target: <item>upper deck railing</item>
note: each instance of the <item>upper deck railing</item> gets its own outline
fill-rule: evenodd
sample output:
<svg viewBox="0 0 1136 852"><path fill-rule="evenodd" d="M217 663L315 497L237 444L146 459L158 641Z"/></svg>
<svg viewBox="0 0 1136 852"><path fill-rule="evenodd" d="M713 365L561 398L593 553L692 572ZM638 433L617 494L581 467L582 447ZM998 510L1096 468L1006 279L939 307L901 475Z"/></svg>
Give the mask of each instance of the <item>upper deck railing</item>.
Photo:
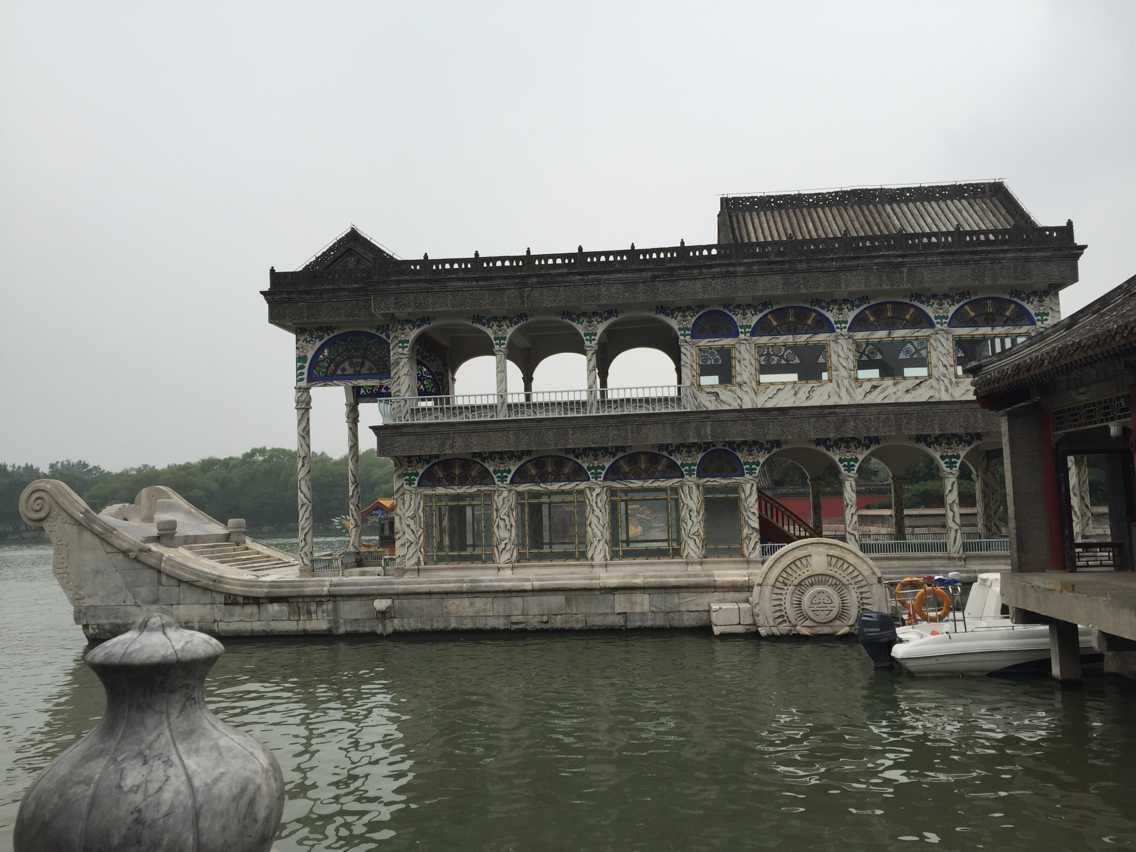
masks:
<svg viewBox="0 0 1136 852"><path fill-rule="evenodd" d="M745 261L772 261L802 258L920 252L1023 246L1074 246L1072 222L1062 226L1015 227L1004 229L966 230L893 234L880 236L847 236L762 242L691 245L587 251L581 250L557 253L459 257L385 261L375 268L362 267L351 270L272 272L272 286L303 287L309 282L333 279L356 283L394 278L457 278L505 275L535 275L571 272L590 272Z"/></svg>
<svg viewBox="0 0 1136 852"><path fill-rule="evenodd" d="M626 388L523 392L404 397L379 400L379 410L385 423L451 422L632 413L647 413L692 410L692 395L688 386L646 386Z"/></svg>

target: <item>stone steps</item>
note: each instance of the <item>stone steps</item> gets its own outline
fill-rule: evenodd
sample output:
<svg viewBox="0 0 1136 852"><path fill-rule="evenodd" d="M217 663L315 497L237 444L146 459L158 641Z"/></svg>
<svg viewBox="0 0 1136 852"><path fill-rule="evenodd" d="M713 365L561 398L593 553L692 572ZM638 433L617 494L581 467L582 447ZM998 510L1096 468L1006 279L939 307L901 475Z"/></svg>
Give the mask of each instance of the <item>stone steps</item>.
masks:
<svg viewBox="0 0 1136 852"><path fill-rule="evenodd" d="M240 545L230 542L221 542L195 545L184 545L183 548L195 556L229 567L247 571L262 576L274 576L278 573L294 573L298 564L293 560L281 559L244 545Z"/></svg>

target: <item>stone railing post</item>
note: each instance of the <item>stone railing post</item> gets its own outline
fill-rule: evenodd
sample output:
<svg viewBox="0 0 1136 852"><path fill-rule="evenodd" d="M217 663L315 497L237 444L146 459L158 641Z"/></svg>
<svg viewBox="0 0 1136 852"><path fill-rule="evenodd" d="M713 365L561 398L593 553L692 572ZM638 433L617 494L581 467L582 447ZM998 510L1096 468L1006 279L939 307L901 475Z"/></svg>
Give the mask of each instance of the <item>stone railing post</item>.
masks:
<svg viewBox="0 0 1136 852"><path fill-rule="evenodd" d="M273 755L252 737L225 724L207 709L203 695L206 674L224 650L220 642L201 633L180 628L168 615L146 615L129 631L92 649L84 659L101 681L106 693L106 712L92 731L58 758L29 789L20 806L14 832L15 852L82 849L192 849L201 852L269 852L282 817L285 793L282 773Z"/></svg>
<svg viewBox="0 0 1136 852"><path fill-rule="evenodd" d="M295 392L295 405L297 421L297 499L298 521L298 553L301 575L310 575L312 570L313 554L313 511L311 480L311 443L310 428L311 390L306 387L296 387Z"/></svg>

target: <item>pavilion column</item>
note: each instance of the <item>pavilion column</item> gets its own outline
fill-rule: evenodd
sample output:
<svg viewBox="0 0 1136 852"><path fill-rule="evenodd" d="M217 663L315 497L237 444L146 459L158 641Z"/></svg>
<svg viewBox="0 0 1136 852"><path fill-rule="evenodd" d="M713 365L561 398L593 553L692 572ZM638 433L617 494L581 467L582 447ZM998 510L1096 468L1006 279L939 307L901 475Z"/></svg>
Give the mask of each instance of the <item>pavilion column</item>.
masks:
<svg viewBox="0 0 1136 852"><path fill-rule="evenodd" d="M682 339L679 346L680 354L680 362L678 366L677 384L692 387L698 385L698 374L699 370L697 350L693 342L689 339Z"/></svg>
<svg viewBox="0 0 1136 852"><path fill-rule="evenodd" d="M843 513L845 528L845 542L858 550L860 546L859 535L859 517L857 496L856 477L855 473L841 472L843 496Z"/></svg>
<svg viewBox="0 0 1136 852"><path fill-rule="evenodd" d="M531 402L532 397L534 376L531 374L522 374L522 380L525 402Z"/></svg>
<svg viewBox="0 0 1136 852"><path fill-rule="evenodd" d="M685 480L679 486L679 526L682 539L681 545L683 558L689 561L698 561L704 557L704 498L701 483Z"/></svg>
<svg viewBox="0 0 1136 852"><path fill-rule="evenodd" d="M498 346L495 350L496 368L495 372L496 378L497 408L498 417L503 418L507 416L507 364L506 349Z"/></svg>
<svg viewBox="0 0 1136 852"><path fill-rule="evenodd" d="M822 500L823 496L821 486L815 475L810 475L809 480L812 525L819 536L823 536L823 504Z"/></svg>
<svg viewBox="0 0 1136 852"><path fill-rule="evenodd" d="M963 542L959 496L958 472L957 471L946 471L943 478L944 492L944 509L946 528L947 554L960 557L963 553Z"/></svg>
<svg viewBox="0 0 1136 852"><path fill-rule="evenodd" d="M1092 526L1092 509L1090 493L1088 464L1086 456L1069 456L1068 460L1069 482L1069 493L1072 523L1074 534L1074 541L1085 541L1089 534Z"/></svg>
<svg viewBox="0 0 1136 852"><path fill-rule="evenodd" d="M608 488L601 482L591 482L584 486L585 519L587 558L596 566L601 566L610 560L610 505Z"/></svg>
<svg viewBox="0 0 1136 852"><path fill-rule="evenodd" d="M906 540L906 527L904 502L905 484L903 478L892 475L892 506L894 522L894 539L901 541Z"/></svg>
<svg viewBox="0 0 1136 852"><path fill-rule="evenodd" d="M310 575L312 570L313 554L313 521L312 508L310 414L311 408L311 390L306 387L296 387L295 392L295 406L297 421L297 497L298 519L298 553L301 575Z"/></svg>
<svg viewBox="0 0 1136 852"><path fill-rule="evenodd" d="M760 490L756 478L745 477L741 482L739 489L739 505L742 529L742 552L745 559L757 562L762 561L760 521Z"/></svg>
<svg viewBox="0 0 1136 852"><path fill-rule="evenodd" d="M345 417L347 429L347 469L346 473L348 530L349 536L348 550L358 553L362 548L362 521L360 511L359 450L358 430L359 408L354 396L354 388L345 387L346 396L345 409Z"/></svg>
<svg viewBox="0 0 1136 852"><path fill-rule="evenodd" d="M1062 527L1063 506L1060 497L1051 423L1048 414L1037 404L1027 404L1005 411L1002 416L1002 433L1012 567L1014 571L1064 570L1066 562L1065 542ZM1030 519L1030 523L1017 523L1018 518Z"/></svg>
<svg viewBox="0 0 1136 852"><path fill-rule="evenodd" d="M590 397L594 397L599 386L598 367L598 357L597 346L594 344L586 344L585 348L587 389Z"/></svg>
<svg viewBox="0 0 1136 852"><path fill-rule="evenodd" d="M515 489L508 487L499 487L493 493L493 511L494 557L500 573L511 573L513 564L517 561L518 549L517 524L517 503Z"/></svg>
<svg viewBox="0 0 1136 852"><path fill-rule="evenodd" d="M394 492L395 506L395 526L396 564L405 573L418 573L423 562L425 531L425 522L421 492L417 488L408 485L396 475Z"/></svg>
<svg viewBox="0 0 1136 852"><path fill-rule="evenodd" d="M979 539L993 538L990 521L988 515L987 496L987 485L981 472L986 463L983 453L978 453L978 460L969 462L973 477L975 489L975 521Z"/></svg>
<svg viewBox="0 0 1136 852"><path fill-rule="evenodd" d="M411 403L410 398L416 395L417 386L414 380L410 356L408 351L404 351L395 345L390 348L391 358L391 394L393 398L391 406L392 421L401 422L406 420Z"/></svg>

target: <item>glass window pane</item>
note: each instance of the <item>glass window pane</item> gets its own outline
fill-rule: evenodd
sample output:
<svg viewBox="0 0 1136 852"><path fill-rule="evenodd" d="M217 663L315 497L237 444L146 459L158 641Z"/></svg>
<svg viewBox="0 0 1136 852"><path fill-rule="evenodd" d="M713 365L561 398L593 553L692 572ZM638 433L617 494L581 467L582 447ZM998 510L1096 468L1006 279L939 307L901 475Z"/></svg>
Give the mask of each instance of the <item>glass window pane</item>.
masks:
<svg viewBox="0 0 1136 852"><path fill-rule="evenodd" d="M1008 350L1027 339L1026 335L1000 335L980 337L955 337L955 348L956 374L962 375L965 366L991 357Z"/></svg>
<svg viewBox="0 0 1136 852"><path fill-rule="evenodd" d="M732 384L733 378L732 363L733 347L725 346L716 347L710 346L698 347L700 374L700 384L707 385Z"/></svg>
<svg viewBox="0 0 1136 852"><path fill-rule="evenodd" d="M705 516L704 539L705 553L707 557L741 556L741 521L738 490L734 488L706 488L704 496Z"/></svg>
<svg viewBox="0 0 1136 852"><path fill-rule="evenodd" d="M927 338L889 338L859 342L857 349L857 379L908 378L921 378L929 375L929 368L927 350Z"/></svg>
<svg viewBox="0 0 1136 852"><path fill-rule="evenodd" d="M760 383L773 383L807 381L828 381L828 346L824 344L787 344L759 346L757 352L759 379Z"/></svg>
<svg viewBox="0 0 1136 852"><path fill-rule="evenodd" d="M612 559L661 558L672 558L680 555L681 546L678 522L678 494L674 489L650 490L613 489L611 493Z"/></svg>
<svg viewBox="0 0 1136 852"><path fill-rule="evenodd" d="M582 496L578 491L560 492L520 491L518 495L519 529L519 558L523 561L552 560L578 560L584 558L586 539Z"/></svg>
<svg viewBox="0 0 1136 852"><path fill-rule="evenodd" d="M461 562L489 562L492 542L491 527L491 511L488 494L480 493L455 495L428 494L423 497L426 548L425 559L426 564L439 564Z"/></svg>

